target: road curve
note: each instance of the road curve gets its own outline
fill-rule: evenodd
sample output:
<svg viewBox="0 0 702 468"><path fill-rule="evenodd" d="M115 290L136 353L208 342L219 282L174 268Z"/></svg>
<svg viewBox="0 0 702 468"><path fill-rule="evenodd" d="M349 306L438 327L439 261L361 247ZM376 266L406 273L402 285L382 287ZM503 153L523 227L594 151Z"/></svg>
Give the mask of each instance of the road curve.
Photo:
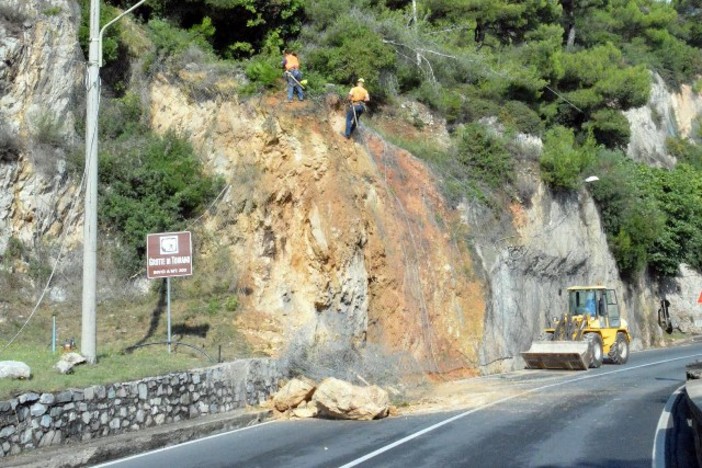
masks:
<svg viewBox="0 0 702 468"><path fill-rule="evenodd" d="M494 382L509 390L489 402L477 407L449 412L419 414L369 422L319 420L279 421L214 436L100 465L104 467L224 467L235 466L258 467L350 467L354 466L407 467L459 466L486 467L651 467L656 456L655 443L661 437L669 439L672 429L660 423L666 404L685 381L685 365L702 358L702 344L691 344L679 347L632 353L628 364L621 366L606 365L601 368L582 372L540 371L522 371L483 380L486 386ZM677 451L692 449L684 446Z"/></svg>

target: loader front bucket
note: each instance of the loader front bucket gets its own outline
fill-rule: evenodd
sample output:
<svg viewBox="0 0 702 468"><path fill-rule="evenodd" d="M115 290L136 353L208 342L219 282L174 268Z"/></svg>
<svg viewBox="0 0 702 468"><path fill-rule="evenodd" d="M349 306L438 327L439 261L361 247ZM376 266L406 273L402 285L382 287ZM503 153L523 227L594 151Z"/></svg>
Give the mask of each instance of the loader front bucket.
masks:
<svg viewBox="0 0 702 468"><path fill-rule="evenodd" d="M590 363L589 343L585 341L539 341L533 343L529 350L521 353L525 361L528 368L541 369L558 369L581 370L587 370Z"/></svg>

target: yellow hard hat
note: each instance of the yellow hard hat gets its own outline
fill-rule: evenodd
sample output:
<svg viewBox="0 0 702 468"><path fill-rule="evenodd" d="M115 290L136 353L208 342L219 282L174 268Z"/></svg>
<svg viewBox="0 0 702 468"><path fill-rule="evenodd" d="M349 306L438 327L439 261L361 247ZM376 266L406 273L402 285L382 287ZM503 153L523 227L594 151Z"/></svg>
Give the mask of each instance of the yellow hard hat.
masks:
<svg viewBox="0 0 702 468"><path fill-rule="evenodd" d="M363 83L366 81L362 78L359 78L357 81L357 83Z"/></svg>

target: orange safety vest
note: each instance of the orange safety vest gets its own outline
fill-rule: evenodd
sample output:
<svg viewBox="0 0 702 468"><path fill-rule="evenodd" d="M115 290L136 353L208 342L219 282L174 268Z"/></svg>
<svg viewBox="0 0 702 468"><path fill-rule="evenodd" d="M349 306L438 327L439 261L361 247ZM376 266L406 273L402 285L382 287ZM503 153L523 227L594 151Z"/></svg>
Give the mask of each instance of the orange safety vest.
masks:
<svg viewBox="0 0 702 468"><path fill-rule="evenodd" d="M361 102L369 100L369 95L366 89L360 86L356 86L351 89L349 93L349 97L353 103Z"/></svg>
<svg viewBox="0 0 702 468"><path fill-rule="evenodd" d="M289 54L285 56L285 67L286 71L289 71L295 69L299 69L300 64L298 58L291 54Z"/></svg>

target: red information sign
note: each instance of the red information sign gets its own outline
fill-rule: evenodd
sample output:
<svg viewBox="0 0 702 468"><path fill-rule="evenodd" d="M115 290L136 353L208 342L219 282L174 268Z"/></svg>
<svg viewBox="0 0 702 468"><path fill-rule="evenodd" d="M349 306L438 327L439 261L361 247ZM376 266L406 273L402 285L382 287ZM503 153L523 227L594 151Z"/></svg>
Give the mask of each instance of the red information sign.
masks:
<svg viewBox="0 0 702 468"><path fill-rule="evenodd" d="M191 232L181 232L150 234L147 235L147 278L151 279L171 277L189 276L192 275L192 251Z"/></svg>

